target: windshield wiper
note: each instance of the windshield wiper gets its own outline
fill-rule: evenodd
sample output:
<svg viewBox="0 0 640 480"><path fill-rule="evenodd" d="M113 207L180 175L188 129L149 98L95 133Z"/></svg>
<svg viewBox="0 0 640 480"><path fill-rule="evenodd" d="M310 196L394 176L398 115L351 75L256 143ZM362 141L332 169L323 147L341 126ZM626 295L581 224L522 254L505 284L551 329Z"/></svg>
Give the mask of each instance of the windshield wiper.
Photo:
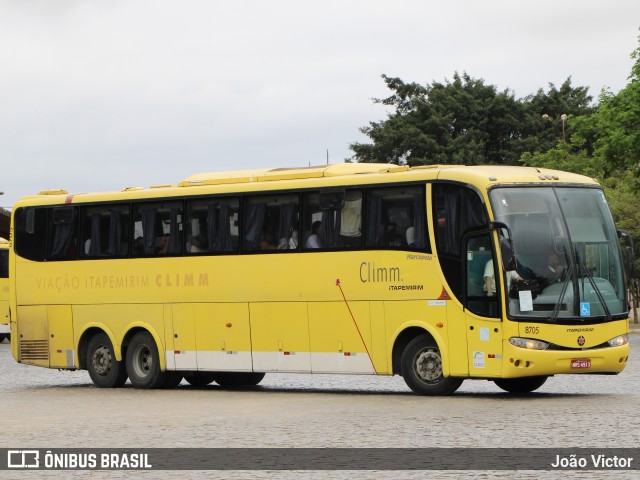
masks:
<svg viewBox="0 0 640 480"><path fill-rule="evenodd" d="M607 321L611 321L612 317L609 309L600 290L597 286L590 271L587 267L582 264L581 258L578 252L576 250L576 261L579 274L582 278L582 295L585 295L584 281L584 277L587 277L599 301L603 307L605 313L605 317Z"/></svg>
<svg viewBox="0 0 640 480"><path fill-rule="evenodd" d="M561 290L557 301L555 305L552 313L549 319L550 322L555 322L559 315L562 306L562 302L566 293L568 287L569 279L572 278L573 268L573 263L569 261L566 249L564 250L566 265L567 263L568 267L564 273L564 278Z"/></svg>

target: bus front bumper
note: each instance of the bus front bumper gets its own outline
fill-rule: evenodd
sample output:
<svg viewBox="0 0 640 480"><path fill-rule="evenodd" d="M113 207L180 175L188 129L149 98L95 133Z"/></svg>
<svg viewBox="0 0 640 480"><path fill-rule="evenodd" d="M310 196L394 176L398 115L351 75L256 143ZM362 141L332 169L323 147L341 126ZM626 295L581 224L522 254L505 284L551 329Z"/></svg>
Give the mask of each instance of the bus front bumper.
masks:
<svg viewBox="0 0 640 480"><path fill-rule="evenodd" d="M629 356L629 345L587 350L534 350L516 347L505 341L503 356L503 365L502 378L513 378L529 376L544 376L559 374L617 374L624 370Z"/></svg>

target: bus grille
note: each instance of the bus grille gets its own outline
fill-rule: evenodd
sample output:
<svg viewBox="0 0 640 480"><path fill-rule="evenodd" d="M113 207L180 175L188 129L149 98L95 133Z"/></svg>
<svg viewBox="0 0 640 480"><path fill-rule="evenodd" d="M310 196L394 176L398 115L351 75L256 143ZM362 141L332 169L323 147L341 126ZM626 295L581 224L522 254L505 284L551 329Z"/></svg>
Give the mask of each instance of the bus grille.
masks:
<svg viewBox="0 0 640 480"><path fill-rule="evenodd" d="M20 343L20 360L23 362L43 360L47 361L49 357L48 344L48 340L22 340Z"/></svg>

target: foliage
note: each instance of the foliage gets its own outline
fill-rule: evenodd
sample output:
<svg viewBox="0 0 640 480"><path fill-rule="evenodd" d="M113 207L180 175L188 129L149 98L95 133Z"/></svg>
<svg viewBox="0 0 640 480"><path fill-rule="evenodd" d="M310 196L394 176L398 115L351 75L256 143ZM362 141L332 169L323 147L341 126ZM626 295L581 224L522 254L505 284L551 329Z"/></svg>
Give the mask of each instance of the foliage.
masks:
<svg viewBox="0 0 640 480"><path fill-rule="evenodd" d="M523 100L517 100L509 90L499 92L496 86L488 85L481 79L474 79L465 73L455 73L451 81L437 82L425 86L382 75L388 88L394 92L391 96L373 102L395 108L384 121L373 122L360 130L374 142L372 144L356 143L350 145L355 154L351 160L363 162L406 163L410 165L435 164L496 164L517 165L522 154L532 151L545 151L554 146L557 140L557 129L566 125L559 126L561 111L575 116L592 112L587 87L572 88L570 79L566 80L559 89L550 83L548 93L541 90Z"/></svg>

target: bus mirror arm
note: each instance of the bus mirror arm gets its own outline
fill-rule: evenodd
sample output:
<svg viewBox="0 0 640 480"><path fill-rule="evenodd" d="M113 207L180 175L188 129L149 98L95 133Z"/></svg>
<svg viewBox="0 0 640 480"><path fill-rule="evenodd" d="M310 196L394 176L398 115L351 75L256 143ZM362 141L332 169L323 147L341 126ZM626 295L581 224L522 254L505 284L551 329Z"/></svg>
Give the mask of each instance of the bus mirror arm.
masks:
<svg viewBox="0 0 640 480"><path fill-rule="evenodd" d="M507 231L509 235L509 238L511 238L511 232L510 228L506 223L495 221L491 221L489 224L490 229L493 230L499 230L503 229Z"/></svg>
<svg viewBox="0 0 640 480"><path fill-rule="evenodd" d="M629 245L623 246L623 258L625 270L627 274L628 278L633 277L634 269L634 250L633 237L626 231L618 228L617 232L619 240L626 239Z"/></svg>
<svg viewBox="0 0 640 480"><path fill-rule="evenodd" d="M513 243L513 238L512 233L510 227L506 223L497 221L491 221L489 224L489 228L492 230L503 230L507 232L506 238L502 238L501 243L503 250L503 260L506 265L512 265L514 270L517 264L516 253Z"/></svg>

